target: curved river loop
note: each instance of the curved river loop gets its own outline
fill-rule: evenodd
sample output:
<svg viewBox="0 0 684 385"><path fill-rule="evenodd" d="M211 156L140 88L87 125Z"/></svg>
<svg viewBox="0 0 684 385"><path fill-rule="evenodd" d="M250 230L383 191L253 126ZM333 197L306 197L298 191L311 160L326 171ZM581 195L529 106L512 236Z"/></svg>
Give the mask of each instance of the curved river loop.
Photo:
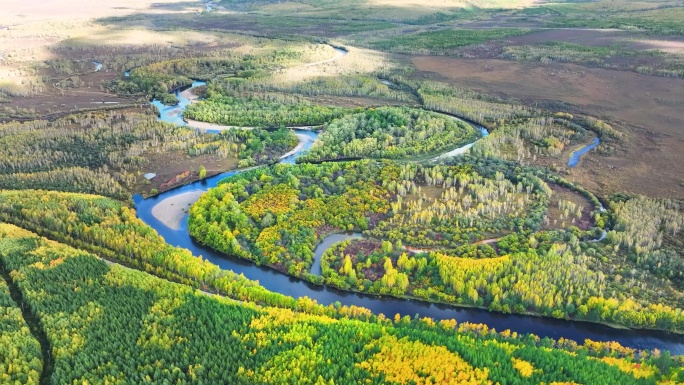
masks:
<svg viewBox="0 0 684 385"><path fill-rule="evenodd" d="M411 316L430 317L435 320L455 319L459 322L481 323L500 331L508 329L519 334L532 333L542 338L547 337L555 339L564 338L583 343L586 338L596 341L615 341L625 346L637 349L653 349L668 350L673 354L684 354L684 335L662 331L636 330L625 328L613 328L606 325L588 322L565 320L529 315L504 314L480 309L430 303L425 301L376 296L344 291L326 286L316 285L264 266L258 266L249 261L229 256L202 245L192 239L188 231L186 213L177 230L170 228L152 214L153 208L165 200L183 194L204 192L216 186L219 181L227 177L238 174L241 170L234 170L164 192L145 200L139 195L133 196L138 218L156 230L170 245L188 249L196 256L200 256L223 269L233 271L258 282L268 290L296 298L306 296L323 305L339 302L343 305L353 305L367 308L376 314L382 313L389 317L399 314ZM165 106L157 100L152 102L160 111L160 120L181 125L188 124L183 120L182 112L192 102L175 90L179 103L175 106ZM300 139L300 145L288 155L281 158L280 163L294 164L297 157L309 150L319 134L309 129L293 128ZM333 244L346 239L363 237L358 233L342 233L325 237L317 247L311 272L320 275L320 262L323 252ZM433 161L441 157L462 154L474 144L471 143L436 157ZM347 52L336 47L337 56L324 62L343 57ZM582 152L576 150L577 159L592 148ZM196 80L192 87L207 84ZM482 128L478 127L485 137L488 133ZM219 132L219 129L206 132Z"/></svg>

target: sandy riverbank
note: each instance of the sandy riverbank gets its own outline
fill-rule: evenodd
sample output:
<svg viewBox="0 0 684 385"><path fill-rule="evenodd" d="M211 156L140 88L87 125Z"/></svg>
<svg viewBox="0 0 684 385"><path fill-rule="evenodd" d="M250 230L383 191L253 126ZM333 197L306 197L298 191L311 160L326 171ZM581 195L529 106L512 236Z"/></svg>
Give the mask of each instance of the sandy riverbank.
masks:
<svg viewBox="0 0 684 385"><path fill-rule="evenodd" d="M298 152L299 151L306 145L308 141L313 141L308 136L301 134L296 134L299 139L299 142L295 148L294 148L290 151L280 157L280 159L283 159L292 155Z"/></svg>
<svg viewBox="0 0 684 385"><path fill-rule="evenodd" d="M199 99L199 96L193 93L193 88L188 88L180 93L180 96L190 101L190 104Z"/></svg>
<svg viewBox="0 0 684 385"><path fill-rule="evenodd" d="M203 131L213 130L222 131L232 129L251 130L257 127L236 126L222 125L214 123L203 122L185 118L185 120L190 127L196 128ZM310 131L316 131L321 126L289 126L286 128L292 129Z"/></svg>
<svg viewBox="0 0 684 385"><path fill-rule="evenodd" d="M178 230L190 206L197 201L204 191L192 191L167 198L158 203L153 207L151 212L154 217L167 227L173 230ZM292 155L301 150L311 139L307 136L303 134L297 134L299 141L298 145L292 150L280 157L282 159Z"/></svg>
<svg viewBox="0 0 684 385"><path fill-rule="evenodd" d="M233 126L221 125L213 123L202 122L189 119L184 119L190 127L196 128L202 131L214 130L218 131L222 131L232 129L250 130L255 128L253 127L247 127Z"/></svg>
<svg viewBox="0 0 684 385"><path fill-rule="evenodd" d="M153 207L151 212L154 217L167 227L173 230L179 230L182 221L191 205L197 201L204 192L205 191L193 191L170 197L158 203Z"/></svg>

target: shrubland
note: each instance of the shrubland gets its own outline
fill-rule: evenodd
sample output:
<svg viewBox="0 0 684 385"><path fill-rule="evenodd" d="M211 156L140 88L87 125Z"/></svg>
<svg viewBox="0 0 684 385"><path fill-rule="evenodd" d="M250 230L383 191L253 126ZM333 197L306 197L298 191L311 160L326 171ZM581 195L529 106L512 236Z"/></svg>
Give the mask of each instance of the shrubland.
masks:
<svg viewBox="0 0 684 385"><path fill-rule="evenodd" d="M192 157L207 155L223 158L232 157L240 160L246 165L270 162L296 145L297 139L293 134L285 130L270 132L261 130L243 131L234 130L215 135L205 134L187 127L181 127L157 121L150 113L125 111L113 111L73 115L50 122L46 121L17 122L0 124L0 188L33 189L38 188L64 191L93 193L123 199L130 197L128 190L141 180L140 170L158 155L172 153L184 153Z"/></svg>
<svg viewBox="0 0 684 385"><path fill-rule="evenodd" d="M457 48L486 42L491 40L502 39L509 37L521 35L530 32L526 29L504 28L495 28L493 29L474 30L462 29L446 29L435 31L422 32L411 34L401 34L386 40L375 41L368 43L371 47L381 50L400 53L445 55Z"/></svg>
<svg viewBox="0 0 684 385"><path fill-rule="evenodd" d="M518 61L533 61L548 64L555 62L562 62L607 68L626 69L644 74L669 77L684 77L684 59L681 55L664 53L657 50L650 50L640 51L628 48L625 44L608 46L595 47L563 42L552 41L537 45L513 46L508 46L503 49L502 57Z"/></svg>

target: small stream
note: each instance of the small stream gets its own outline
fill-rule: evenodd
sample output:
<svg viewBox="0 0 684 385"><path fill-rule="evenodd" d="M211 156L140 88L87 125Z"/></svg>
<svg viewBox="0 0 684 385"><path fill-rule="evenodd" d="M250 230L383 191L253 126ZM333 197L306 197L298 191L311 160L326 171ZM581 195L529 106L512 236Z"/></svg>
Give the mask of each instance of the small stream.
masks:
<svg viewBox="0 0 684 385"><path fill-rule="evenodd" d="M571 154L568 163L568 167L572 168L576 167L579 163L581 156L587 153L600 144L600 140L597 136L592 143L581 148L575 151Z"/></svg>
<svg viewBox="0 0 684 385"><path fill-rule="evenodd" d="M473 147L476 142L477 141L473 142L444 153L432 159L433 163L434 162L440 159L461 155L466 153L469 149ZM480 126L474 126L481 131L481 138L485 138L489 135L489 131L485 128Z"/></svg>
<svg viewBox="0 0 684 385"><path fill-rule="evenodd" d="M362 239L363 235L360 233L338 233L336 234L332 234L324 238L316 247L314 251L314 259L310 270L310 274L321 275L321 261L323 253L334 244L340 242L351 239Z"/></svg>
<svg viewBox="0 0 684 385"><path fill-rule="evenodd" d="M178 104L173 106L164 105L161 101L154 99L151 104L159 110L159 120L162 121L175 124L179 126L184 126L188 124L183 119L183 111L191 104L191 100L186 98L181 95L183 88L179 88L173 91L174 94L178 100ZM193 81L191 88L207 85L205 81Z"/></svg>

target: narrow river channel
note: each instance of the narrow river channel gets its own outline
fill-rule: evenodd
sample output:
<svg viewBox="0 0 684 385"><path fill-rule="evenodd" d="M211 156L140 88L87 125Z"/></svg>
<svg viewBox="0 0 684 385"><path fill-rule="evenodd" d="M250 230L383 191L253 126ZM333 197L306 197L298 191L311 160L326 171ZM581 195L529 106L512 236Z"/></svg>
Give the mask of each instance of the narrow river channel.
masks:
<svg viewBox="0 0 684 385"><path fill-rule="evenodd" d="M593 142L589 144L578 149L572 153L569 158L568 165L570 168L574 168L579 164L581 156L587 153L600 144L600 140L597 136Z"/></svg>
<svg viewBox="0 0 684 385"><path fill-rule="evenodd" d="M251 262L231 257L203 246L193 240L188 233L186 216L177 230L170 229L151 214L154 206L166 199L189 192L206 191L216 186L219 181L240 171L230 171L191 184L167 191L146 200L137 194L134 199L138 217L158 232L171 245L188 249L196 256L200 256L224 269L233 271L250 279L259 281L266 289L296 298L306 296L326 305L337 302L346 305L364 306L377 314L382 313L389 317L399 314L412 316L430 317L436 320L455 319L459 322L483 323L499 331L507 329L519 333L532 333L542 337L573 339L581 343L586 339L598 341L616 341L631 348L669 350L674 354L684 354L684 335L655 331L616 329L600 324L562 320L532 316L503 314L477 309L434 304L422 301L373 296L342 291L333 288L318 286L284 274L270 268L257 266ZM185 125L181 113L190 102L178 94L180 104L172 107L163 106L156 100L153 105L160 107L160 120ZM302 144L296 152L282 159L282 163L294 163L295 159L309 149L317 137L317 132L295 129ZM322 240L322 246L316 249L317 273L320 274L320 255L332 244L349 235L337 234ZM194 86L206 84L202 82L195 82ZM449 152L460 153L457 149Z"/></svg>

